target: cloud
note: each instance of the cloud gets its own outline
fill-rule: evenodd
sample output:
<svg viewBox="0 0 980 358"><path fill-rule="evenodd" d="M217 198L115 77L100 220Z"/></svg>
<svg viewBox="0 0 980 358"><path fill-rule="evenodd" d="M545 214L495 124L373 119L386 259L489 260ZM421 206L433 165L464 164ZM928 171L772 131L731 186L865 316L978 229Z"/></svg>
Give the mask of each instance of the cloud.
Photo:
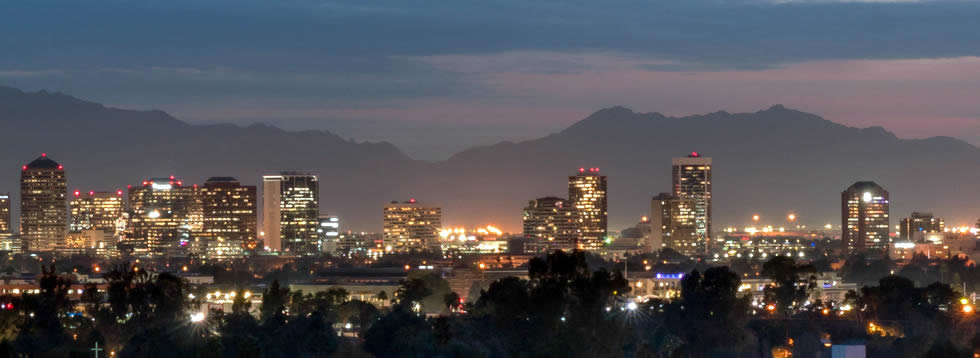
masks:
<svg viewBox="0 0 980 358"><path fill-rule="evenodd" d="M276 2L253 0L179 0L164 2L103 1L99 2L56 1L7 3L0 15L0 78L6 86L63 91L116 106L163 109L192 120L343 119L487 121L509 129L519 122L541 122L539 128L557 128L604 105L631 104L637 108L684 114L718 109L753 110L779 101L852 123L892 123L912 129L912 117L970 118L957 113L980 113L959 91L976 89L974 76L947 76L944 68L960 68L980 54L979 2L971 1L884 2L816 0L712 0L600 2L581 0L494 1L462 0L405 1L303 0ZM968 121L949 120L961 128L971 128ZM945 130L937 126L918 130L931 133Z"/></svg>
<svg viewBox="0 0 980 358"><path fill-rule="evenodd" d="M35 70L13 69L9 69L7 70L0 70L0 78L22 78L43 77L59 75L63 73L63 71L57 69Z"/></svg>

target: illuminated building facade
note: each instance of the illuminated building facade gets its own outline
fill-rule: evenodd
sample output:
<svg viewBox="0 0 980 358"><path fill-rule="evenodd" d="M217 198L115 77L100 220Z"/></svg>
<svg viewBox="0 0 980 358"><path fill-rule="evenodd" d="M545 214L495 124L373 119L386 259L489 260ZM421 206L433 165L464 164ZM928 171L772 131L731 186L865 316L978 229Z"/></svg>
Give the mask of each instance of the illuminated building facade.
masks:
<svg viewBox="0 0 980 358"><path fill-rule="evenodd" d="M97 192L93 191L83 192L76 189L71 197L70 206L71 219L69 228L71 232L80 232L84 230L100 230L107 235L112 236L117 234L117 222L123 215L125 205L122 191L108 192Z"/></svg>
<svg viewBox="0 0 980 358"><path fill-rule="evenodd" d="M0 251L14 252L19 253L21 248L20 240L19 236L15 237L11 229L11 207L9 193L0 193Z"/></svg>
<svg viewBox="0 0 980 358"><path fill-rule="evenodd" d="M245 254L247 244L256 240L257 234L257 191L255 186L242 185L237 179L230 177L211 177L199 189L198 193L203 206L203 222L200 237L206 247L205 253L208 258L220 260L242 258Z"/></svg>
<svg viewBox="0 0 980 358"><path fill-rule="evenodd" d="M554 250L570 251L576 248L577 236L577 227L574 222L576 220L575 209L567 200L555 197L545 197L530 201L523 211L523 233L525 238L530 239L529 244L525 247L525 251L534 252L548 252Z"/></svg>
<svg viewBox="0 0 980 358"><path fill-rule="evenodd" d="M574 176L569 176L568 184L569 192L569 204L575 209L575 217L573 221L576 227L577 233L576 248L584 250L600 250L606 242L607 236L607 218L608 214L607 203L607 177L599 174L599 168L580 168L578 174Z"/></svg>
<svg viewBox="0 0 980 358"><path fill-rule="evenodd" d="M71 197L70 206L70 214L69 237L67 241L68 250L78 254L89 249L96 254L103 256L112 256L116 254L117 244L126 227L124 218L125 206L122 191L108 192L97 192L93 191L83 192L75 189Z"/></svg>
<svg viewBox="0 0 980 358"><path fill-rule="evenodd" d="M721 251L714 254L714 259L724 259L743 258L759 260L765 260L777 255L792 257L799 259L811 258L818 245L825 237L822 233L814 232L803 232L769 231L764 229L763 231L750 231L746 232L726 231L724 237L724 241L721 247Z"/></svg>
<svg viewBox="0 0 980 358"><path fill-rule="evenodd" d="M140 186L131 186L128 193L130 206L130 222L124 244L126 251L141 256L157 257L162 256L182 256L193 250L193 240L203 227L203 208L196 186L184 186L183 182L172 176L168 178L156 178L145 181Z"/></svg>
<svg viewBox="0 0 980 358"><path fill-rule="evenodd" d="M21 178L21 213L20 230L23 237L26 251L57 251L65 246L68 213L66 200L67 188L64 167L43 154L39 158L22 167Z"/></svg>
<svg viewBox="0 0 980 358"><path fill-rule="evenodd" d="M673 196L680 200L682 205L681 209L688 210L687 205L693 205L693 211L695 227L696 246L702 253L706 253L712 228L712 158L704 157L699 152L692 152L686 157L672 158L672 178Z"/></svg>
<svg viewBox="0 0 980 358"><path fill-rule="evenodd" d="M927 213L913 212L910 217L900 219L900 239L907 241L913 241L913 237L915 233L940 233L944 231L945 228L944 219L934 217L932 213Z"/></svg>
<svg viewBox="0 0 980 358"><path fill-rule="evenodd" d="M339 229L339 218L336 216L331 216L320 216L317 230L318 236L318 248L320 252L333 253L337 251L339 238L340 234Z"/></svg>
<svg viewBox="0 0 980 358"><path fill-rule="evenodd" d="M317 253L319 240L317 233L319 223L318 186L318 176L293 172L284 172L279 175L263 176L263 221L265 246L274 251L281 251L301 255L305 255Z"/></svg>
<svg viewBox="0 0 980 358"><path fill-rule="evenodd" d="M442 253L450 257L467 254L496 254L508 252L508 240L503 237L504 233L498 228L491 225L473 230L469 230L462 228L444 229L440 231L440 244Z"/></svg>
<svg viewBox="0 0 980 358"><path fill-rule="evenodd" d="M442 211L440 207L424 204L411 200L404 202L394 201L384 206L383 213L383 236L386 246L391 246L394 251L405 252L415 250L439 250L439 236L442 226Z"/></svg>
<svg viewBox="0 0 980 358"><path fill-rule="evenodd" d="M384 242L383 235L376 233L354 232L339 233L337 243L337 252L348 257L361 256L377 257L383 255L385 247Z"/></svg>
<svg viewBox="0 0 980 358"><path fill-rule="evenodd" d="M651 231L648 241L648 250L658 249L658 244L676 251L684 255L693 256L704 254L705 250L705 241L699 233L696 201L691 198L680 198L669 193L661 193L651 200L651 212L650 221Z"/></svg>
<svg viewBox="0 0 980 358"><path fill-rule="evenodd" d="M6 235L12 234L10 225L11 223L11 206L10 202L9 193L0 193L0 235L8 234Z"/></svg>
<svg viewBox="0 0 980 358"><path fill-rule="evenodd" d="M862 181L854 184L842 193L842 241L847 252L879 251L883 254L887 249L891 241L889 237L889 193L876 183L869 181Z"/></svg>

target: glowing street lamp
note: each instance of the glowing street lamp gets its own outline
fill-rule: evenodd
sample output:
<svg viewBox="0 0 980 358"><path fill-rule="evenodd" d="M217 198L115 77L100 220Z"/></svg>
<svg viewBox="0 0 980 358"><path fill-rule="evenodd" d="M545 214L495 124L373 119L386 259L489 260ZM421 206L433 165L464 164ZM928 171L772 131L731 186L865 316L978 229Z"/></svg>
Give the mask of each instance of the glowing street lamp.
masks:
<svg viewBox="0 0 980 358"><path fill-rule="evenodd" d="M204 320L204 313L202 312L198 312L190 315L190 320L191 322L196 323L200 322Z"/></svg>

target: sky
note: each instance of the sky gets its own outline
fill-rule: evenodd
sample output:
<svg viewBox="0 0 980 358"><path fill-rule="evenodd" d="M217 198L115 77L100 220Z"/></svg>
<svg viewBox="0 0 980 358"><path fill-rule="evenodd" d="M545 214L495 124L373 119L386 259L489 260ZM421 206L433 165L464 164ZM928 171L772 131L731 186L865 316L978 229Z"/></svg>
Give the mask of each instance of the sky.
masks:
<svg viewBox="0 0 980 358"><path fill-rule="evenodd" d="M684 115L726 110L732 112L757 111L778 103L854 127L883 126L902 137L953 136L980 145L980 1L686 0L585 1L581 0L428 0L328 1L180 0L157 2L107 0L95 2L37 0L5 4L0 16L0 84L24 89L58 91L125 109L162 109L187 122L267 123L289 129L326 129L357 140L390 141L417 159L441 160L466 147L539 137L559 130L601 108L622 104L637 111Z"/></svg>

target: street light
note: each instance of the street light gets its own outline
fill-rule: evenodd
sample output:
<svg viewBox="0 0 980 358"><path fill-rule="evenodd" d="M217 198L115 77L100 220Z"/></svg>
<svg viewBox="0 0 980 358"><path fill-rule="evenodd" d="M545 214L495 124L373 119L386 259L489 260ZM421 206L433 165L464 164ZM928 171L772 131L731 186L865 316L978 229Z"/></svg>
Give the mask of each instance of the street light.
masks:
<svg viewBox="0 0 980 358"><path fill-rule="evenodd" d="M637 309L638 307L638 305L633 300L626 305L627 310L633 311Z"/></svg>
<svg viewBox="0 0 980 358"><path fill-rule="evenodd" d="M190 318L191 322L196 323L203 321L205 317L203 312L198 312L190 315Z"/></svg>

